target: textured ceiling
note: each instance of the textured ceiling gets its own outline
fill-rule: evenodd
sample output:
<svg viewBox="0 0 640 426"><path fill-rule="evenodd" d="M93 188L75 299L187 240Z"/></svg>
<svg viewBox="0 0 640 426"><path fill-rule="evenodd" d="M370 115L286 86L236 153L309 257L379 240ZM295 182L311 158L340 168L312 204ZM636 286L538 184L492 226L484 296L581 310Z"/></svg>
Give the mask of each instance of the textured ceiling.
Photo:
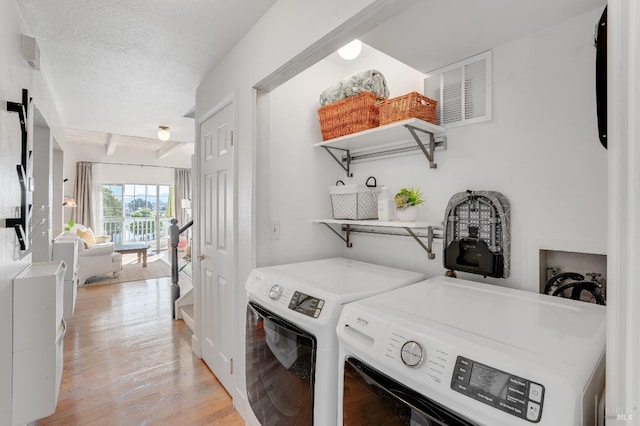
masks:
<svg viewBox="0 0 640 426"><path fill-rule="evenodd" d="M193 111L196 89L207 72L224 56L276 0L16 0L30 35L35 37L41 50L41 67L48 77L67 128L66 139L72 142L101 143L108 152L121 144L136 144L164 155L179 143L194 142L195 124L192 119L183 117ZM418 0L412 6L361 37L367 44L423 72L449 64L585 12L604 5L607 0L541 0L531 1L495 0ZM172 140L163 145L155 138L159 124L171 126Z"/></svg>
<svg viewBox="0 0 640 426"><path fill-rule="evenodd" d="M159 124L171 127L171 142L194 142L195 128L193 119L184 117L194 109L196 88L208 71L234 46L275 0L39 0L16 0L26 25L28 35L35 37L41 52L41 70L46 73L65 125L69 130L67 138L75 142L84 135L89 138L91 132L97 132L92 140L109 138L111 134L131 137L155 139ZM122 144L129 139L119 138Z"/></svg>
<svg viewBox="0 0 640 426"><path fill-rule="evenodd" d="M369 45L422 72L428 72L461 60L574 17L578 15L606 5L606 0L529 0L525 1L503 0L417 0L414 5L391 18L360 38Z"/></svg>

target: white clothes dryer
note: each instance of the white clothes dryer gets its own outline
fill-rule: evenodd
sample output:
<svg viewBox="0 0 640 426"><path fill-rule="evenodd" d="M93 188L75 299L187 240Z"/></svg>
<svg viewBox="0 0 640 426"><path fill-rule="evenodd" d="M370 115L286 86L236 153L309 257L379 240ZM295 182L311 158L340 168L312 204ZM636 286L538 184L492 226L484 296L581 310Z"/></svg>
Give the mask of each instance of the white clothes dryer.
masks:
<svg viewBox="0 0 640 426"><path fill-rule="evenodd" d="M452 278L436 277L426 281L351 303L344 308L337 329L339 340L339 424L347 426L378 424L519 426L596 425L601 414L597 412L604 389L606 310L604 306Z"/></svg>
<svg viewBox="0 0 640 426"><path fill-rule="evenodd" d="M336 332L337 321L344 305L349 302L421 281L426 277L422 274L341 258L331 258L306 262L257 268L252 271L246 283L248 298L246 321L246 382L248 399L255 416L263 426L302 425L334 426L337 421L338 342Z"/></svg>

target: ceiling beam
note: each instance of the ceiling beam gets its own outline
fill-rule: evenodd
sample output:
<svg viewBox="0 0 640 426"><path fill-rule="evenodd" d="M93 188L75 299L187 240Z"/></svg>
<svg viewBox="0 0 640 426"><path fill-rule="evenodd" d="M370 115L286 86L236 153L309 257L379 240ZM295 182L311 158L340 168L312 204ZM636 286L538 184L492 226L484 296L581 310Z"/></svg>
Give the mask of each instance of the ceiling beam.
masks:
<svg viewBox="0 0 640 426"><path fill-rule="evenodd" d="M183 147L186 143L174 142L166 142L163 147L156 151L156 155L158 159L162 159L165 158L172 152Z"/></svg>
<svg viewBox="0 0 640 426"><path fill-rule="evenodd" d="M120 139L119 135L109 134L107 139L106 150L106 154L110 156L114 154Z"/></svg>

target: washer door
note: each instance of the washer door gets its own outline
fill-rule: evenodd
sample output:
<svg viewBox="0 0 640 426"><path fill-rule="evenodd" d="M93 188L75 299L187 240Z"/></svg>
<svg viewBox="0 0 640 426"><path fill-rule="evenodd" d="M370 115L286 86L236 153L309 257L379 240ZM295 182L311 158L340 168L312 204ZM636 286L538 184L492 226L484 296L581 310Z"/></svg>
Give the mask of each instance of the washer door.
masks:
<svg viewBox="0 0 640 426"><path fill-rule="evenodd" d="M246 315L246 379L248 399L257 418L263 426L278 425L313 425L313 394L317 345L315 337L257 304L249 302Z"/></svg>
<svg viewBox="0 0 640 426"><path fill-rule="evenodd" d="M344 375L343 426L368 426L373 424L423 426L475 426L475 424L456 413L407 387L401 384L357 359L349 356L345 362Z"/></svg>

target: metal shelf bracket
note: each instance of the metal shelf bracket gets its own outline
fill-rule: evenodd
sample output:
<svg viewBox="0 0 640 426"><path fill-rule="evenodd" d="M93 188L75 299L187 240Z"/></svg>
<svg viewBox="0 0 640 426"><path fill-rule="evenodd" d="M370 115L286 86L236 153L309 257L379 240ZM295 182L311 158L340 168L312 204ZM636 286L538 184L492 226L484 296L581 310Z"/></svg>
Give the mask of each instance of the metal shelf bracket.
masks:
<svg viewBox="0 0 640 426"><path fill-rule="evenodd" d="M350 151L347 149L326 146L322 146L325 150L342 168L345 172L348 177L353 177L353 173L350 171L351 159ZM331 150L341 151L342 153L341 159Z"/></svg>
<svg viewBox="0 0 640 426"><path fill-rule="evenodd" d="M432 250L432 245L434 237L433 228L432 226L427 226L427 241L426 245L410 228L404 228L407 232L427 253L428 258L432 260L435 259L435 254Z"/></svg>
<svg viewBox="0 0 640 426"><path fill-rule="evenodd" d="M353 161L369 158L380 157L411 151L411 147L405 147L374 149L365 153L359 153L352 155L351 150L347 148L342 148L334 146L320 145L324 149L345 172L348 177L354 177L351 169L351 165ZM409 124L405 124L404 127L409 131L417 146L416 150L420 149L427 159L431 168L437 168L434 158L434 154L436 150L445 150L447 139L445 135L438 135L437 137L431 132L422 128ZM422 134L426 135L427 140L423 142L418 132Z"/></svg>
<svg viewBox="0 0 640 426"><path fill-rule="evenodd" d="M329 229L345 243L347 248L351 248L352 247L352 243L350 241L351 226L347 225L341 226L341 230L343 230L344 231L346 235L344 236L339 232L334 229L331 225L327 223L322 223Z"/></svg>
<svg viewBox="0 0 640 426"><path fill-rule="evenodd" d="M351 232L388 235L403 236L402 232L393 232L393 229L384 230L374 225L370 227L362 226L357 225L354 229L350 224L342 224L340 227L340 231L344 233L344 236L329 224L324 222L321 222L345 243L347 248L352 248L351 237ZM417 235L412 229L407 227L395 228L397 230L404 229L408 235L412 237L426 252L429 259L434 260L436 255L433 251L433 240L436 238L443 238L439 236L434 235L434 227L431 226L426 227L427 235L422 237ZM421 239L426 237L426 243Z"/></svg>
<svg viewBox="0 0 640 426"><path fill-rule="evenodd" d="M446 136L442 137L442 139L437 141L433 133L424 130L410 125L404 126L407 128L429 162L430 168L437 168L437 164L435 163L434 154L437 147L441 147L446 150ZM428 136L428 144L423 143L418 134L416 132L418 131L425 134Z"/></svg>

